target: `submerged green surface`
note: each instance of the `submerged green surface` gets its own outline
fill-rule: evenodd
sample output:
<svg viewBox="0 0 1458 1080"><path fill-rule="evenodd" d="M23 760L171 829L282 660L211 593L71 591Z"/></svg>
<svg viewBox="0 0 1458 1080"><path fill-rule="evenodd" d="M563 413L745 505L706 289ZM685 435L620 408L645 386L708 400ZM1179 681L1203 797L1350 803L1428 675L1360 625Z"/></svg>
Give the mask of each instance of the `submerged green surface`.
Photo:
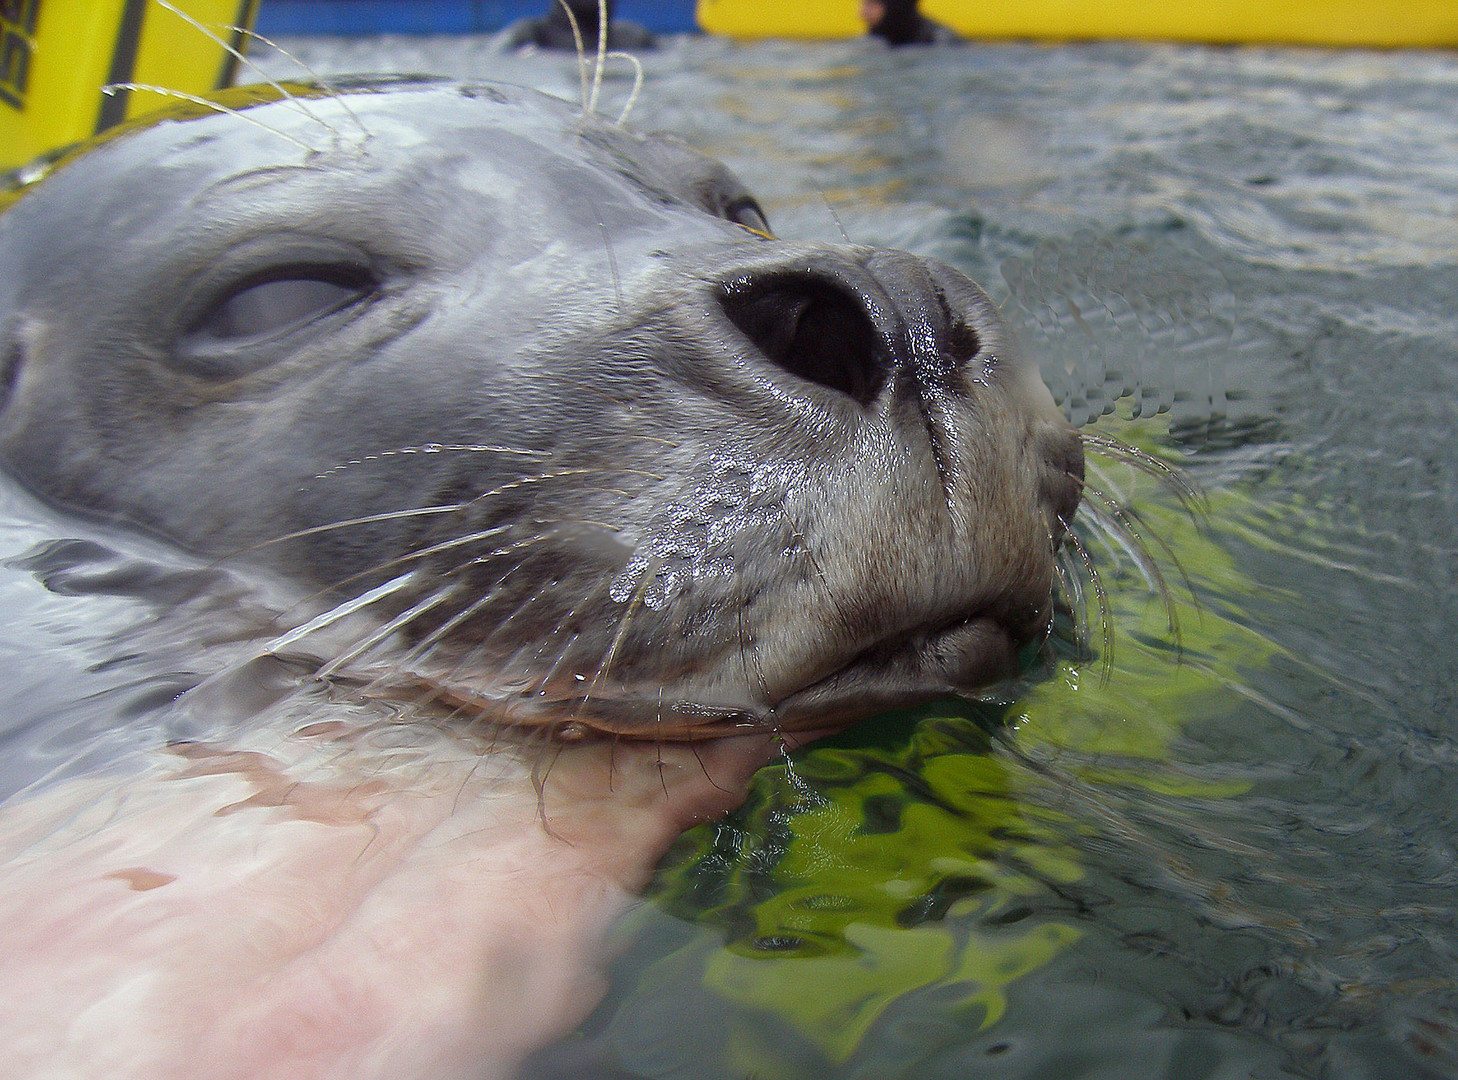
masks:
<svg viewBox="0 0 1458 1080"><path fill-rule="evenodd" d="M1147 579L1133 560L1100 551L1096 563L1108 610L1088 612L1090 657L1065 631L1043 666L1011 701L940 705L879 717L759 773L745 806L724 822L687 833L663 865L653 895L657 906L707 932L642 972L636 995L673 994L675 982L693 976L722 1001L728 1074L789 1078L852 1065L866 1037L891 1015L913 1009L922 1025L956 1031L991 1028L1005 1015L1008 986L1076 944L1083 932L1076 921L1039 911L1085 874L1082 848L1110 828L1104 801L1107 789L1136 788L1196 811L1205 802L1238 798L1251 786L1243 777L1172 763L1170 749L1193 717L1216 723L1235 686L1270 664L1280 647L1221 615L1213 599L1234 597L1253 588L1171 488L1123 465L1097 460L1089 481L1127 514L1167 577L1163 587ZM1203 514L1225 516L1236 494L1214 492ZM1083 528L1083 545L1096 551L1109 538ZM1151 424L1123 429L1148 444Z"/></svg>

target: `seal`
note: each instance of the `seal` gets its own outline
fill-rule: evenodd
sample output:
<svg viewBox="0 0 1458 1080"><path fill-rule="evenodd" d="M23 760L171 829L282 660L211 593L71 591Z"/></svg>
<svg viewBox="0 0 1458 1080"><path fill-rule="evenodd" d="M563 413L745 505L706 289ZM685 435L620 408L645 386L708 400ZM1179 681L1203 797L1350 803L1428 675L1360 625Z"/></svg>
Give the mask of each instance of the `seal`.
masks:
<svg viewBox="0 0 1458 1080"><path fill-rule="evenodd" d="M755 770L783 748L882 708L962 692L1009 672L1051 620L1057 551L1081 497L1082 443L1010 341L988 296L950 267L897 252L775 240L755 200L724 166L670 138L639 135L526 89L410 81L295 93L235 91L215 111L184 110L82 148L0 201L0 468L62 513L67 539L7 564L70 598L89 632L95 596L113 586L166 610L156 623L123 619L120 641L84 658L148 695L130 711L81 691L81 719L42 747L79 764L0 803L0 983L21 988L0 1019L0 1073L14 1075L381 1077L504 1076L580 1022L602 991L603 935L681 831L738 805ZM257 650L253 607L280 621L263 651L288 662L236 663ZM112 561L113 523L134 530L143 561ZM350 687L348 696L297 676L297 663ZM126 754L102 736L143 726Z"/></svg>
<svg viewBox="0 0 1458 1080"><path fill-rule="evenodd" d="M223 113L182 111L87 147L20 192L0 218L0 466L46 502L146 532L194 553L264 569L319 602L275 646L300 649L312 630L347 615L371 623L325 669L381 692L427 696L493 723L664 740L842 724L881 709L969 691L1015 670L1020 649L1046 634L1052 615L1057 551L1082 494L1082 446L983 291L953 268L903 252L776 240L752 196L724 166L670 137L641 135L528 89L411 81L349 84L318 95L235 93Z"/></svg>

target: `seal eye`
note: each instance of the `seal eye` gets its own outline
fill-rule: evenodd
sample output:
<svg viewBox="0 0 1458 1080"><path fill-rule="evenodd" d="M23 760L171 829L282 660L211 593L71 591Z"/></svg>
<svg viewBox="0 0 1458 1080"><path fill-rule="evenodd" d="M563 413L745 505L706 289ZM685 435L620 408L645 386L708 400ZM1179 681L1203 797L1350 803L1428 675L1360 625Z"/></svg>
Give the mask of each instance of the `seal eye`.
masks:
<svg viewBox="0 0 1458 1080"><path fill-rule="evenodd" d="M275 363L305 343L308 333L328 329L336 316L342 318L375 293L378 280L367 267L350 259L325 263L290 263L227 279L200 308L178 340L169 362L210 381L227 381Z"/></svg>
<svg viewBox="0 0 1458 1080"><path fill-rule="evenodd" d="M352 304L366 293L369 284L360 273L332 268L293 267L276 271L261 279L247 282L213 305L194 326L191 333L195 341L240 343L246 340L271 338Z"/></svg>
<svg viewBox="0 0 1458 1080"><path fill-rule="evenodd" d="M768 222L761 208L753 198L746 196L733 202L725 208L724 215L727 220L765 238L774 238Z"/></svg>

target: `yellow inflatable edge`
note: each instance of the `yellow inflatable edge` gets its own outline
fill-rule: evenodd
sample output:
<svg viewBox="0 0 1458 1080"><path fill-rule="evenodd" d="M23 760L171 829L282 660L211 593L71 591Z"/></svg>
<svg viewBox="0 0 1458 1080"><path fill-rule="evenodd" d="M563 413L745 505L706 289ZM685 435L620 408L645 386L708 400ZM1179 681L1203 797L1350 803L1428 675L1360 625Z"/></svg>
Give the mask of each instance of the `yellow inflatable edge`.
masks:
<svg viewBox="0 0 1458 1080"><path fill-rule="evenodd" d="M187 17L147 0L10 0L0 4L0 169L17 167L41 154L90 137L119 122L166 103L166 96L136 91L103 92L103 87L120 83L155 85L195 96L230 84L236 59L223 44L242 49L259 0L171 0ZM189 17L207 29L205 34L189 21Z"/></svg>
<svg viewBox="0 0 1458 1080"><path fill-rule="evenodd" d="M1203 0L1193 3L1172 3L1164 0L962 0L923 0L920 11L970 39L1024 39L1049 40L1116 39L1222 43L1253 43L1383 47L1448 47L1458 45L1458 0ZM697 20L704 31L736 38L837 38L863 34L858 0L697 0Z"/></svg>

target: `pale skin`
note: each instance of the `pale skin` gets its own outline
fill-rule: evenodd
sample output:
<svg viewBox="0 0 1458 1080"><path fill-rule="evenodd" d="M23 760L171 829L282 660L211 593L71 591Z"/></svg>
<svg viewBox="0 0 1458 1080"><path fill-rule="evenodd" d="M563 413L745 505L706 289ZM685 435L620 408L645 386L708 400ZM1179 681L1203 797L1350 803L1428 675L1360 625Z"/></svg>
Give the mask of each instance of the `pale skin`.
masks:
<svg viewBox="0 0 1458 1080"><path fill-rule="evenodd" d="M87 778L9 802L0 812L0 1072L5 1077L223 1078L508 1078L525 1055L572 1030L602 996L603 936L680 831L737 805L754 770L784 747L773 735L744 736L696 745L603 744L515 753L430 735L426 752L380 750L343 725L321 724L272 742L231 749L195 743L158 751L121 776Z"/></svg>

